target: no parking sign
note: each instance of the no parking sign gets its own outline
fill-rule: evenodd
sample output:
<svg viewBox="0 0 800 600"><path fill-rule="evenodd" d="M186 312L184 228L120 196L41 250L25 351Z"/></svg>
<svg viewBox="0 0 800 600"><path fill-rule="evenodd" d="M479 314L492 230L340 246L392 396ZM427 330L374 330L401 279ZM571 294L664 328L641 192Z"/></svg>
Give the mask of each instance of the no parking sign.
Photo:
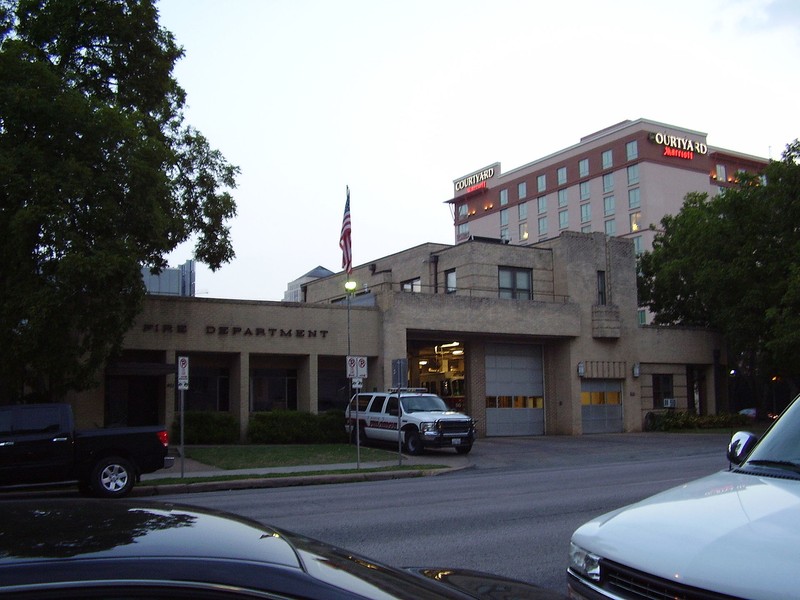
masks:
<svg viewBox="0 0 800 600"><path fill-rule="evenodd" d="M363 356L347 356L346 360L347 368L347 377L350 379L355 379L359 378L362 379L367 377L367 357Z"/></svg>

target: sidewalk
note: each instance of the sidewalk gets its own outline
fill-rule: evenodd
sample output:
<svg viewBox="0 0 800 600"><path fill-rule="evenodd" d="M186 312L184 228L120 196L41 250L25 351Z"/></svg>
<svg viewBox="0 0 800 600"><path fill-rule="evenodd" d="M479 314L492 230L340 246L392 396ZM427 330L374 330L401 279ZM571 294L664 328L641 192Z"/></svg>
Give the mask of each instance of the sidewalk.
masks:
<svg viewBox="0 0 800 600"><path fill-rule="evenodd" d="M170 468L143 475L139 484L134 487L131 496L148 496L239 489L267 488L395 479L436 475L471 466L469 456L438 452L417 456L404 455L391 461L314 465L234 470L224 470L187 458L176 457L174 465ZM421 468L365 472L371 469L419 466L430 465L430 470ZM215 478L232 477L223 481L197 481L198 478ZM180 478L183 472L183 478L194 480L190 483L174 483L175 479ZM334 473L343 470L355 471L350 473ZM158 483L169 479L171 483Z"/></svg>

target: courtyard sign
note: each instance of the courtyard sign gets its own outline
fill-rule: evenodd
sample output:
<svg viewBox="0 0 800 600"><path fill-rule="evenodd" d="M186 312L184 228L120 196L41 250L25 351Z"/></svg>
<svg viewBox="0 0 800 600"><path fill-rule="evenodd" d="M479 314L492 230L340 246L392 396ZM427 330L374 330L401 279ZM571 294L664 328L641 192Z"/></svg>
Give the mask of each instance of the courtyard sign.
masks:
<svg viewBox="0 0 800 600"><path fill-rule="evenodd" d="M688 138L672 135L665 132L650 132L649 139L655 144L663 146L663 156L667 156L680 158L688 160L692 160L695 154L704 155L708 153L708 148L705 143L692 140Z"/></svg>

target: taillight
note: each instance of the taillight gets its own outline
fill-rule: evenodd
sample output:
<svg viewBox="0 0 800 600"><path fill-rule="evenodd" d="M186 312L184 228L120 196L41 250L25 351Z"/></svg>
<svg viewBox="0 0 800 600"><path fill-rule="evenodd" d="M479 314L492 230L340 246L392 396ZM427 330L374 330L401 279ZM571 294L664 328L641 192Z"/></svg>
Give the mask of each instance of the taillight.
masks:
<svg viewBox="0 0 800 600"><path fill-rule="evenodd" d="M169 435L167 430L163 430L158 432L158 437L161 443L166 447L168 446L169 442Z"/></svg>

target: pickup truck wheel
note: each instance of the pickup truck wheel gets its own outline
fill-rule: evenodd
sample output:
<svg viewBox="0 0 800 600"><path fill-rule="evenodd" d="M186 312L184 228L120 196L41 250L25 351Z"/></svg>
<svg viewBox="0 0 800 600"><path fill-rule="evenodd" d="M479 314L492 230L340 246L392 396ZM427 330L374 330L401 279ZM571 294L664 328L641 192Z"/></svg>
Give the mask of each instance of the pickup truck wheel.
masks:
<svg viewBox="0 0 800 600"><path fill-rule="evenodd" d="M411 455L420 455L423 451L423 444L418 431L407 431L404 436L405 448L406 452Z"/></svg>
<svg viewBox="0 0 800 600"><path fill-rule="evenodd" d="M92 493L98 497L116 498L128 495L134 486L135 475L133 467L129 461L119 457L109 457L99 461L92 470L89 483Z"/></svg>

